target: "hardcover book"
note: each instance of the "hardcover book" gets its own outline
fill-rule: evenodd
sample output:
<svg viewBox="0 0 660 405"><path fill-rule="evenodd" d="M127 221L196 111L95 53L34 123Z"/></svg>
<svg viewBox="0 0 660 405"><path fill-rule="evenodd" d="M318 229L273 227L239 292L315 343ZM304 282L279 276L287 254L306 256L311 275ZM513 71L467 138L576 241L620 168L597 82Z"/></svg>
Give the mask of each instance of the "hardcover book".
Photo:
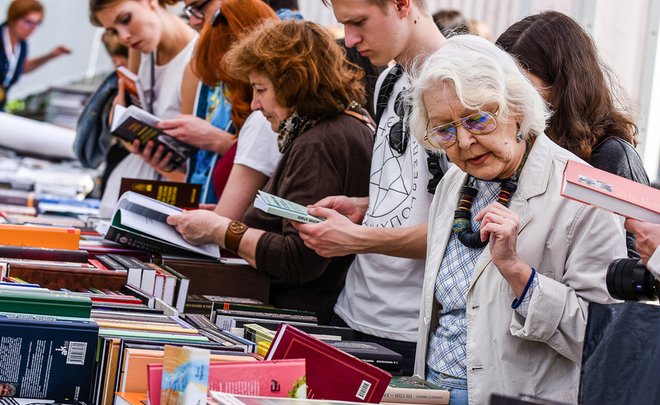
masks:
<svg viewBox="0 0 660 405"><path fill-rule="evenodd" d="M90 404L92 378L96 348L98 339L98 326L91 320L60 319L55 317L21 314L0 314L0 329L2 333L0 340L0 381L10 388L4 395L20 398L45 398L66 403L77 402L83 404Z"/></svg>
<svg viewBox="0 0 660 405"><path fill-rule="evenodd" d="M372 365L363 362L357 358L331 346L287 324L282 324L278 330L265 359L270 360L301 358L305 358L307 366L307 374L308 398L376 403L380 402L391 378L390 374Z"/></svg>
<svg viewBox="0 0 660 405"><path fill-rule="evenodd" d="M129 246L162 253L179 254L195 254L220 259L220 253L218 245L208 244L197 246L190 244L176 231L175 227L166 223L167 216L181 213L181 209L130 191L121 196L114 211L111 224L105 238Z"/></svg>
<svg viewBox="0 0 660 405"><path fill-rule="evenodd" d="M578 162L569 160L566 165L563 177L562 196L605 209L625 217L629 217L647 222L660 224L660 190L633 181Z"/></svg>
<svg viewBox="0 0 660 405"><path fill-rule="evenodd" d="M90 318L92 302L89 297L70 295L62 293L40 292L20 292L0 291L0 310L4 312L22 313L40 315L60 316L81 318L86 319Z"/></svg>
<svg viewBox="0 0 660 405"><path fill-rule="evenodd" d="M186 144L167 134L155 126L161 119L135 106L126 107L119 105L115 105L111 130L112 134L130 143L137 139L139 140L142 148L150 141L155 142L156 146L163 146L166 154L171 153L172 157L168 166L163 169L166 171L170 171L175 169L185 162L196 150L193 146Z"/></svg>
<svg viewBox="0 0 660 405"><path fill-rule="evenodd" d="M359 341L330 341L329 344L358 358L363 361L374 365L386 371L395 372L401 370L402 355L383 346L373 342Z"/></svg>
<svg viewBox="0 0 660 405"><path fill-rule="evenodd" d="M128 178L122 178L119 196L129 191L135 192L183 209L198 209L199 203L201 192L201 184L181 182L162 181Z"/></svg>
<svg viewBox="0 0 660 405"><path fill-rule="evenodd" d="M322 218L316 217L308 214L306 207L274 195L259 190L254 202L254 207L272 215L278 216L300 222L309 223L318 223L324 220Z"/></svg>

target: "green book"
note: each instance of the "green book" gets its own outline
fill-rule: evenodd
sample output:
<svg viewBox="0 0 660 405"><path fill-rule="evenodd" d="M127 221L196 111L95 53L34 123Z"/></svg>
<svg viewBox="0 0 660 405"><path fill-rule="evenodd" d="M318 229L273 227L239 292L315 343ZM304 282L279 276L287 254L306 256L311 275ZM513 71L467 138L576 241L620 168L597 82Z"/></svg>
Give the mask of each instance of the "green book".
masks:
<svg viewBox="0 0 660 405"><path fill-rule="evenodd" d="M262 191L259 191L254 201L254 207L272 215L278 216L300 222L307 223L320 223L325 219L309 215L305 206L298 204Z"/></svg>
<svg viewBox="0 0 660 405"><path fill-rule="evenodd" d="M6 312L42 315L60 316L89 319L91 315L92 302L89 297L78 296L62 294L56 294L49 292L26 292L0 291L0 311Z"/></svg>

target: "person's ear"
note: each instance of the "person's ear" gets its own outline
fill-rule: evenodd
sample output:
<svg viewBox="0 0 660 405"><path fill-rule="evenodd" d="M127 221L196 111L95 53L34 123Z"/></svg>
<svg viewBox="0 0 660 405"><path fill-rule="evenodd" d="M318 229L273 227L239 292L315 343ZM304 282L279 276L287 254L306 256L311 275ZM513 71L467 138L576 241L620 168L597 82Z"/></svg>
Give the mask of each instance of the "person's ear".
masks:
<svg viewBox="0 0 660 405"><path fill-rule="evenodd" d="M394 0L395 10L396 13L401 17L405 17L409 15L412 9L414 0Z"/></svg>

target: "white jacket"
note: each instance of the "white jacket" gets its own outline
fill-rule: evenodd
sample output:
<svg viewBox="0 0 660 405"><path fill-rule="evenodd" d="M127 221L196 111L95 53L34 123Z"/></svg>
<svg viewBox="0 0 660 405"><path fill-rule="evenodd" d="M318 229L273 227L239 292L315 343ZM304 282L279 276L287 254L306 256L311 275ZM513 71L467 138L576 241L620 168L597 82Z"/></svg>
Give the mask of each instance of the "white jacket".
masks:
<svg viewBox="0 0 660 405"><path fill-rule="evenodd" d="M517 242L518 253L525 262L537 270L539 284L532 297L526 319L510 308L515 295L492 261L487 247L478 259L467 295L467 367L469 404L487 404L491 393L515 395L522 393L568 402L577 402L581 355L588 310L587 301L603 303L613 302L607 291L605 278L608 265L614 259L627 256L622 220L610 213L560 197L563 170L567 159L581 160L555 144L542 134L537 139L528 157L510 206L520 217L520 227ZM419 375L425 375L429 333L437 327L438 305L434 299L434 285L449 237L460 188L466 180L466 174L452 166L436 190L429 217L427 258L420 316L415 372Z"/></svg>

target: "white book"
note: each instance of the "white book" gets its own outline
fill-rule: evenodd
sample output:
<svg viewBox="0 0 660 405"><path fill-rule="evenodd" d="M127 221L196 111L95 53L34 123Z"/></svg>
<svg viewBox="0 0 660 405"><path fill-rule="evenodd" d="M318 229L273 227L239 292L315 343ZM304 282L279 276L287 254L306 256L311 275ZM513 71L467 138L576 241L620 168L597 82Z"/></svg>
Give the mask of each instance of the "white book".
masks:
<svg viewBox="0 0 660 405"><path fill-rule="evenodd" d="M105 238L125 245L168 254L177 254L187 252L220 259L220 253L219 246L214 244L207 244L196 246L185 240L182 235L177 232L174 226L167 224L167 217L183 211L179 208L130 191L123 194L119 200L112 216L112 221Z"/></svg>
<svg viewBox="0 0 660 405"><path fill-rule="evenodd" d="M300 222L307 223L321 223L324 219L310 215L305 206L304 206L259 190L254 202L254 207L259 209L267 213Z"/></svg>

